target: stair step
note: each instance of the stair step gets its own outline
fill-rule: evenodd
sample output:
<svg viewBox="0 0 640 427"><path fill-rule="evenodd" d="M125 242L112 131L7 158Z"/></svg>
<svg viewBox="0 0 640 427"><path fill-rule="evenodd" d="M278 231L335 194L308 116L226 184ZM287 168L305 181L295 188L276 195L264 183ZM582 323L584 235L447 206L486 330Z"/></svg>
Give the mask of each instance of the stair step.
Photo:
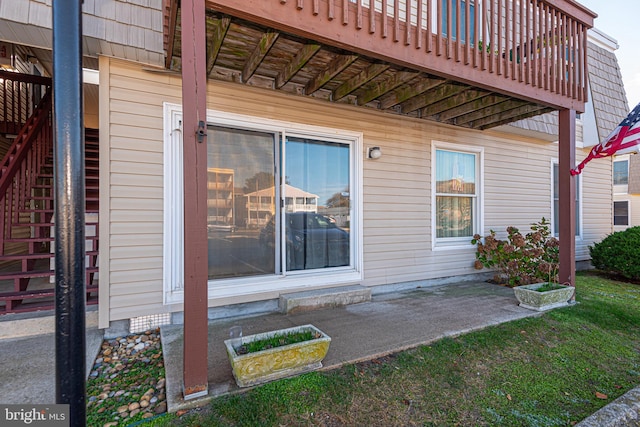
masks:
<svg viewBox="0 0 640 427"><path fill-rule="evenodd" d="M38 200L53 201L55 197L51 196L32 196L28 199L31 200ZM87 202L91 201L91 202L95 201L99 201L99 197L85 197L85 201Z"/></svg>
<svg viewBox="0 0 640 427"><path fill-rule="evenodd" d="M24 259L44 259L53 258L56 254L49 252L44 252L42 253L25 254L7 255L0 255L0 261L20 261ZM97 256L99 252L97 251L86 251L86 256Z"/></svg>
<svg viewBox="0 0 640 427"><path fill-rule="evenodd" d="M49 179L53 179L54 177L52 173L47 173L43 174L39 174L38 177L38 178ZM85 178L87 180L95 180L95 181L99 180L99 176L97 175L86 175Z"/></svg>
<svg viewBox="0 0 640 427"><path fill-rule="evenodd" d="M55 288L50 288L48 289L33 290L21 291L16 291L12 292L0 293L0 301L15 300L20 300L32 298L39 298L49 296L54 296L55 292ZM86 292L92 292L98 290L98 285L86 285Z"/></svg>
<svg viewBox="0 0 640 427"><path fill-rule="evenodd" d="M282 313L292 313L330 307L335 307L371 301L371 289L360 285L347 286L307 291L285 294L281 294L279 298L279 308Z"/></svg>
<svg viewBox="0 0 640 427"><path fill-rule="evenodd" d="M45 227L45 228L54 226L54 222L47 222L45 223L41 222L37 223L33 223L29 222L29 223L22 222L20 223L13 223L12 226L15 227L23 226L28 227ZM96 226L100 223L96 222L86 222L85 224L88 226Z"/></svg>
<svg viewBox="0 0 640 427"><path fill-rule="evenodd" d="M11 238L5 239L5 242L22 243L43 243L55 241L55 237L30 237L28 238ZM85 236L85 240L99 240L97 236Z"/></svg>
<svg viewBox="0 0 640 427"><path fill-rule="evenodd" d="M53 214L55 210L51 209L20 209L21 214L22 213L49 213ZM91 207L93 208L86 207L85 210L86 213L99 213L99 209Z"/></svg>

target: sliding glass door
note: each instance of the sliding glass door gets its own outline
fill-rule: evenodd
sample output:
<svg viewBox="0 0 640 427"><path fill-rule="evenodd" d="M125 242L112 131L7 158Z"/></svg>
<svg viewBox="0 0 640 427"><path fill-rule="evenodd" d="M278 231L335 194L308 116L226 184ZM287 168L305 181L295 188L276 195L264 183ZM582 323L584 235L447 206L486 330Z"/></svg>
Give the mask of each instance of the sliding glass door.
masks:
<svg viewBox="0 0 640 427"><path fill-rule="evenodd" d="M267 132L214 126L208 128L208 263L209 279L220 279L353 266L353 240L351 231L352 157L350 144L317 138L286 136L284 131Z"/></svg>

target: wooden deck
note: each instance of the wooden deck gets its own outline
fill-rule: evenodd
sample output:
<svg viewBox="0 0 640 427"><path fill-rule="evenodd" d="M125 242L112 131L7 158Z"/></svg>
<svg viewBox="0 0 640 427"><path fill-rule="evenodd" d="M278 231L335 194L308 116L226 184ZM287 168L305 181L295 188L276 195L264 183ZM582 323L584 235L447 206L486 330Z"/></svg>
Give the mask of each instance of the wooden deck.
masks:
<svg viewBox="0 0 640 427"><path fill-rule="evenodd" d="M485 129L555 110L568 109L583 111L586 98L587 75L586 64L586 30L592 26L594 14L571 0L529 0L517 3L507 0L466 1L462 0L375 0L372 12L369 0L215 0L207 0L207 70L209 78L274 89L294 94L361 106L476 129ZM181 69L181 44L180 9L174 1L167 0L165 12L165 46L168 52L167 68L177 71Z"/></svg>

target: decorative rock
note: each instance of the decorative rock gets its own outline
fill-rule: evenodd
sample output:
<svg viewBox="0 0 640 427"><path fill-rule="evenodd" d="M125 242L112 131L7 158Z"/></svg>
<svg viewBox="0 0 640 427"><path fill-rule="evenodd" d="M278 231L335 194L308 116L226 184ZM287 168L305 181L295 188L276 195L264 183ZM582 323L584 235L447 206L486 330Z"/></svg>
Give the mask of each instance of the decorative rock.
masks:
<svg viewBox="0 0 640 427"><path fill-rule="evenodd" d="M103 400L107 398L108 398L108 394L104 392L100 394L99 393L98 398L99 400Z"/></svg>
<svg viewBox="0 0 640 427"><path fill-rule="evenodd" d="M167 408L167 406L166 402L161 402L154 408L154 412L157 414L160 414L166 412Z"/></svg>
<svg viewBox="0 0 640 427"><path fill-rule="evenodd" d="M114 427L118 425L118 422L111 422L104 424L103 427Z"/></svg>
<svg viewBox="0 0 640 427"><path fill-rule="evenodd" d="M104 350L103 354L104 356L108 356L111 355L112 352L111 348L108 348Z"/></svg>
<svg viewBox="0 0 640 427"><path fill-rule="evenodd" d="M159 399L155 396L150 399L150 403L153 404L157 402L158 400Z"/></svg>
<svg viewBox="0 0 640 427"><path fill-rule="evenodd" d="M163 388L164 388L165 383L165 379L163 378L161 379L157 382L157 385L156 385L158 389Z"/></svg>
<svg viewBox="0 0 640 427"><path fill-rule="evenodd" d="M122 413L127 411L128 409L128 405L122 405L124 406L120 406L117 410L118 413Z"/></svg>
<svg viewBox="0 0 640 427"><path fill-rule="evenodd" d="M144 419L150 418L154 416L154 414L149 412L147 412L143 414L142 417Z"/></svg>
<svg viewBox="0 0 640 427"><path fill-rule="evenodd" d="M123 390L121 390L117 391L114 395L114 397L118 397L125 393Z"/></svg>
<svg viewBox="0 0 640 427"><path fill-rule="evenodd" d="M139 403L139 404L141 408L145 408L149 406L150 404L148 400L141 400Z"/></svg>
<svg viewBox="0 0 640 427"><path fill-rule="evenodd" d="M134 402L130 404L129 403L128 410L131 411L132 411L140 408L140 404L138 402Z"/></svg>
<svg viewBox="0 0 640 427"><path fill-rule="evenodd" d="M135 416L139 413L140 413L140 409L136 409L132 411L131 411L129 415L130 418L133 418Z"/></svg>
<svg viewBox="0 0 640 427"><path fill-rule="evenodd" d="M136 344L133 348L134 350L139 351L143 349L144 349L145 346L144 343L140 343Z"/></svg>

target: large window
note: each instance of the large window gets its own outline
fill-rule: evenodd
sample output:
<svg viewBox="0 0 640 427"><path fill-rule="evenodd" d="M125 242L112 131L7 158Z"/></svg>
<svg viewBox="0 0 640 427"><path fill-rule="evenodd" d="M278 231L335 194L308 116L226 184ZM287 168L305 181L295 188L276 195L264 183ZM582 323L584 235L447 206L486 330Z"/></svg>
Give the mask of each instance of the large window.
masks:
<svg viewBox="0 0 640 427"><path fill-rule="evenodd" d="M629 205L628 201L613 201L613 215L614 225L619 226L629 226Z"/></svg>
<svg viewBox="0 0 640 427"><path fill-rule="evenodd" d="M435 240L436 244L457 244L467 240L479 231L480 201L480 151L472 151L453 149L447 144L436 144L434 159L434 171L435 176L434 185L435 194L434 213Z"/></svg>
<svg viewBox="0 0 640 427"><path fill-rule="evenodd" d="M613 161L613 185L628 185L628 160Z"/></svg>
<svg viewBox="0 0 640 427"><path fill-rule="evenodd" d="M448 11L452 10L452 19L451 23L452 27L451 31L453 40L457 39L459 33L461 42L466 42L466 21L467 9L466 0L460 1L460 14L458 14L458 0L441 0L442 4L442 28L443 36L447 37L448 17ZM469 24L469 36L472 46L475 42L475 5L473 0L469 0L470 2L469 9L470 13Z"/></svg>
<svg viewBox="0 0 640 427"><path fill-rule="evenodd" d="M363 134L302 125L218 112L208 112L207 155L207 208L208 270L210 296L223 297L246 293L271 292L303 286L328 286L361 280L361 223L360 180L361 160L354 154L361 151ZM165 191L164 278L166 303L180 302L182 298L183 269L182 252L184 223L182 193L181 111L179 105L165 104ZM304 282L295 278L305 274Z"/></svg>
<svg viewBox="0 0 640 427"><path fill-rule="evenodd" d="M553 232L556 237L559 235L559 176L559 168L558 163L553 162L553 214ZM581 223L581 200L580 196L581 190L581 183L580 176L576 174L576 188L575 195L576 193L575 204L575 235L580 237Z"/></svg>

